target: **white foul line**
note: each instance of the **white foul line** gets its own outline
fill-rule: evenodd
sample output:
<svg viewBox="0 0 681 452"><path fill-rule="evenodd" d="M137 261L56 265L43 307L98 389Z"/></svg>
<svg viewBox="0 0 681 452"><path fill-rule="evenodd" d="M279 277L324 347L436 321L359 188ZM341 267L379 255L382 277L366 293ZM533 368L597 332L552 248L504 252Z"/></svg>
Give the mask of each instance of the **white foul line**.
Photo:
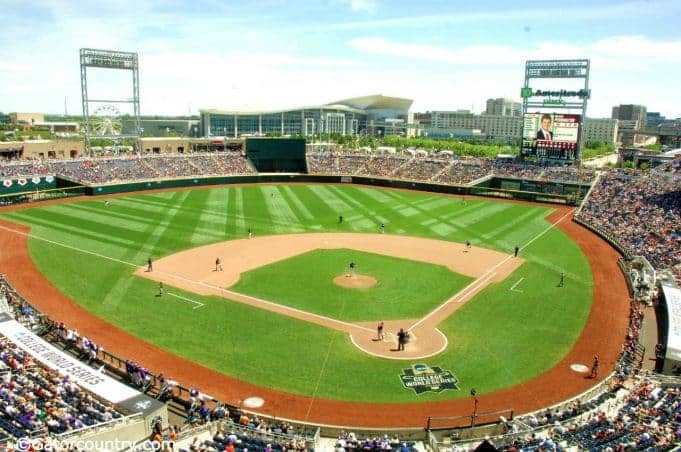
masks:
<svg viewBox="0 0 681 452"><path fill-rule="evenodd" d="M212 289L232 297L230 300L235 302L244 303L239 298L249 300L276 308L269 311L281 313L286 311L293 312L319 319L325 322L343 326L345 328L335 328L347 332L358 329L373 332L373 329L324 316L273 302L252 296L233 291L202 281L195 280L176 274L161 272L163 274L195 284ZM288 316L294 317L292 314Z"/></svg>
<svg viewBox="0 0 681 452"><path fill-rule="evenodd" d="M0 229L49 243L79 252L115 262L136 268L138 266L132 263L98 253L62 243L58 242L35 235L9 228L0 225ZM197 305L192 309L196 309L205 305L203 303L172 293L168 292L167 294L191 303Z"/></svg>
<svg viewBox="0 0 681 452"><path fill-rule="evenodd" d="M547 232L552 229L558 224L564 220L567 216L571 215L574 211L574 209L570 209L567 213L560 218L554 223L550 225L543 231L536 236L523 246L518 249L522 249L521 250L525 248L542 236Z"/></svg>
<svg viewBox="0 0 681 452"><path fill-rule="evenodd" d="M296 312L354 329L359 329L369 331L373 331L372 329L297 309L254 297L242 294L218 287L201 281L197 281L177 275L161 272L159 272L164 274L218 290L234 297L241 297L276 307L285 311L291 311ZM449 299L412 325L409 329L412 329L419 325L450 303L460 298L472 289L485 282L496 274L494 270L512 258L514 256L508 256L485 272L481 277L474 281L461 291ZM55 241L0 225L1 229L21 235L39 240L73 250L136 268L139 266L132 263L98 253L61 243ZM524 249L562 221L573 212L573 208L554 223L550 225L544 230L519 249ZM172 295L195 304L199 302L173 294ZM203 306L202 302L201 305L194 308Z"/></svg>
<svg viewBox="0 0 681 452"><path fill-rule="evenodd" d="M32 234L5 227L0 225L0 229L35 239L66 248L76 251L112 261L133 267L138 267L135 264L128 262L109 256L104 255L91 251L83 249L48 239Z"/></svg>
<svg viewBox="0 0 681 452"><path fill-rule="evenodd" d="M524 279L524 277L522 277L509 289L512 291L514 291L522 293L524 291L515 289L519 283L523 281Z"/></svg>
<svg viewBox="0 0 681 452"><path fill-rule="evenodd" d="M491 271L499 265L497 265L488 271L479 278L470 283L470 284L430 312L408 328L408 330L412 330L438 312L450 304L458 301L472 291L476 290L479 286L483 285L491 278L497 274Z"/></svg>
<svg viewBox="0 0 681 452"><path fill-rule="evenodd" d="M320 319L327 322L343 325L346 328L340 328L344 331L348 331L354 329L373 331L372 329L327 317L290 307L282 305L265 300L235 292L210 284L200 281L193 280L182 276L170 273L160 271L155 273L157 273L180 279L214 289L233 297L242 297L271 306L275 306L285 311L292 311ZM135 268L141 267L132 263L91 251L58 242L35 235L0 225L0 229L20 235L32 238L79 252L122 264ZM201 303L174 294L178 298L182 298L187 301L194 303Z"/></svg>
<svg viewBox="0 0 681 452"><path fill-rule="evenodd" d="M199 302L177 294L170 292L166 294L188 302L192 303L196 305L191 309L196 309L201 307L204 306L204 303Z"/></svg>
<svg viewBox="0 0 681 452"><path fill-rule="evenodd" d="M494 271L499 267L515 256L513 255L509 255L498 263L486 271L482 276L471 283L462 290L427 314L409 328L410 330L419 325L449 304L465 295L468 292L476 288L481 284L485 282L496 274ZM552 229L572 213L575 209L571 209L554 223L550 224L546 229L541 232L524 245L518 249L524 249L547 232Z"/></svg>

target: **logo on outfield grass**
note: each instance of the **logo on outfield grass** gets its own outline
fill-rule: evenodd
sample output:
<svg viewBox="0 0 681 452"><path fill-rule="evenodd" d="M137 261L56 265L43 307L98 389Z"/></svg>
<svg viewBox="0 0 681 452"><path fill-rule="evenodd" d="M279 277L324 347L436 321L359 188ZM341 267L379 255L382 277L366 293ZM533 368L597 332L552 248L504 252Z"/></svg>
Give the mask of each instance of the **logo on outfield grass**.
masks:
<svg viewBox="0 0 681 452"><path fill-rule="evenodd" d="M448 370L443 370L437 366L431 367L425 364L414 364L408 369L404 369L404 373L400 375L401 380L405 388L414 390L417 395L428 391L435 392L440 392L447 389L458 390L458 380L454 374Z"/></svg>

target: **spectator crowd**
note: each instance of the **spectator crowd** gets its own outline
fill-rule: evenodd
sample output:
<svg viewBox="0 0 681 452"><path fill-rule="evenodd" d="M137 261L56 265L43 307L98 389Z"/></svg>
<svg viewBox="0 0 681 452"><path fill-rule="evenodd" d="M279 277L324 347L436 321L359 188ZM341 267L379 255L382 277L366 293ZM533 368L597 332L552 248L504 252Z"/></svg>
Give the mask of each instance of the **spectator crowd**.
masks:
<svg viewBox="0 0 681 452"><path fill-rule="evenodd" d="M503 162L498 160L479 158L463 159L447 154L413 154L360 152L352 150L343 150L307 154L309 173L323 174L369 176L423 182L466 185L486 176L492 176L522 179L547 180L564 183L592 182L595 178L594 170L580 169L574 166L558 167L547 166L530 163L520 164Z"/></svg>
<svg viewBox="0 0 681 452"><path fill-rule="evenodd" d="M628 253L645 257L656 270L670 270L681 283L681 177L664 177L664 171L636 176L617 171L605 174L600 178L583 204L578 218L616 240ZM669 166L677 168L679 163Z"/></svg>
<svg viewBox="0 0 681 452"><path fill-rule="evenodd" d="M29 177L40 175L54 174L82 184L102 184L166 178L178 178L254 174L255 172L246 158L237 152L219 153L171 154L140 156L134 155L130 156L69 159L63 160L45 160L0 162L0 177Z"/></svg>
<svg viewBox="0 0 681 452"><path fill-rule="evenodd" d="M41 365L5 337L0 337L0 373L2 379L0 385L0 428L8 434L18 438L26 438L54 433L59 434L110 421L123 416L113 408L97 400L68 377Z"/></svg>
<svg viewBox="0 0 681 452"><path fill-rule="evenodd" d="M486 176L493 176L523 179L548 180L558 182L590 182L594 177L594 172L571 167L553 167L534 164L513 164L484 158L462 159L446 154L373 153L350 150L342 150L307 154L308 172L314 174L350 175L400 179L412 181L448 184L467 184ZM240 152L213 153L130 155L69 159L0 161L0 177L29 177L52 174L83 184L101 184L160 179L254 174L255 170Z"/></svg>
<svg viewBox="0 0 681 452"><path fill-rule="evenodd" d="M585 412L585 408L575 401L560 412L549 411L527 422L535 427L559 424L545 437L528 437L519 443L502 446L508 451L528 447L555 450L558 442L588 448L624 450L633 448L665 450L681 442L681 392L679 388L641 377L633 388L625 388L624 382L637 374L632 364L643 316L638 306L632 305L629 332L623 347L623 356L615 384L602 396L606 398L619 391L628 391L623 403L615 412L595 411L585 421L565 422ZM616 170L601 174L581 208L578 218L612 238L632 255L643 255L657 270L670 269L681 283L681 159L675 159L645 174ZM0 335L0 430L16 437L67 432L122 417L113 408L99 402L68 378L38 364L6 338ZM308 155L308 167L311 173L361 175L450 184L466 184L489 175L516 178L572 182L593 180L595 173L579 173L576 168L510 164L484 159L461 160L450 156L439 158L393 154L363 154L335 152ZM11 177L57 174L82 183L96 183L210 175L253 174L254 170L240 153L169 155L157 156L0 163L0 176ZM187 424L192 425L228 419L231 425L252 431L286 435L295 430L290 424L271 422L219 404L211 406L193 389L187 402ZM305 449L305 441L295 440L291 436L272 446L250 436L240 436L232 430L225 430L201 445L210 450L248 449L261 450ZM54 327L52 339L78 351L79 358L96 364L102 348L61 323ZM400 450L413 446L383 437L374 437L361 440L347 436L338 438L337 450ZM6 283L0 280L0 299L14 310L15 316L35 330L42 325L40 316L17 296ZM146 393L154 384L171 389L167 398L172 398L174 385L161 374L155 378L141 365L131 360L126 362L125 370L132 384Z"/></svg>

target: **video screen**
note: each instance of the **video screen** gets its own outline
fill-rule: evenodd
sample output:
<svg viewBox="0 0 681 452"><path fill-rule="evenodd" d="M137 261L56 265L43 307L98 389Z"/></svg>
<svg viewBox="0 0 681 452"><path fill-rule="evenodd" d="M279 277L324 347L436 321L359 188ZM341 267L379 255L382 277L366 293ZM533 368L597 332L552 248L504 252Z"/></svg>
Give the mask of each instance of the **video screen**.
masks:
<svg viewBox="0 0 681 452"><path fill-rule="evenodd" d="M575 114L533 113L528 113L524 115L522 147L522 154L528 156L535 156L539 158L545 158L567 160L574 160L577 156L577 152L581 115Z"/></svg>

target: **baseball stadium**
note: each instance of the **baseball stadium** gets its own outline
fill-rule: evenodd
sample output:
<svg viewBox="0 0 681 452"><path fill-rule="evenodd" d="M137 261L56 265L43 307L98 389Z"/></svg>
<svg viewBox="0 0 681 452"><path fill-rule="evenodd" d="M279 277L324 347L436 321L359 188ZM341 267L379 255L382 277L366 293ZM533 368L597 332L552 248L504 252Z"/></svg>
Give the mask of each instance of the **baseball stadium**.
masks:
<svg viewBox="0 0 681 452"><path fill-rule="evenodd" d="M678 308L681 304L679 158L646 171L590 170L576 164L465 158L445 152L312 146L305 138L239 137L240 114L205 110L203 134L222 148L188 152L135 152L48 159L11 159L0 164L0 236L2 372L2 440L22 450L52 440L86 449L148 450L170 440L178 450L461 450L490 447L506 450L605 450L625 443L630 450L672 450L678 442L680 412ZM383 113L408 108L408 101L372 96L314 107L319 117L306 117L306 108L288 111L304 128L330 117L346 133L408 132L409 128L386 129ZM288 124L282 112L255 114L249 134L259 132L268 115ZM216 138L207 131L229 126L235 134Z"/></svg>

